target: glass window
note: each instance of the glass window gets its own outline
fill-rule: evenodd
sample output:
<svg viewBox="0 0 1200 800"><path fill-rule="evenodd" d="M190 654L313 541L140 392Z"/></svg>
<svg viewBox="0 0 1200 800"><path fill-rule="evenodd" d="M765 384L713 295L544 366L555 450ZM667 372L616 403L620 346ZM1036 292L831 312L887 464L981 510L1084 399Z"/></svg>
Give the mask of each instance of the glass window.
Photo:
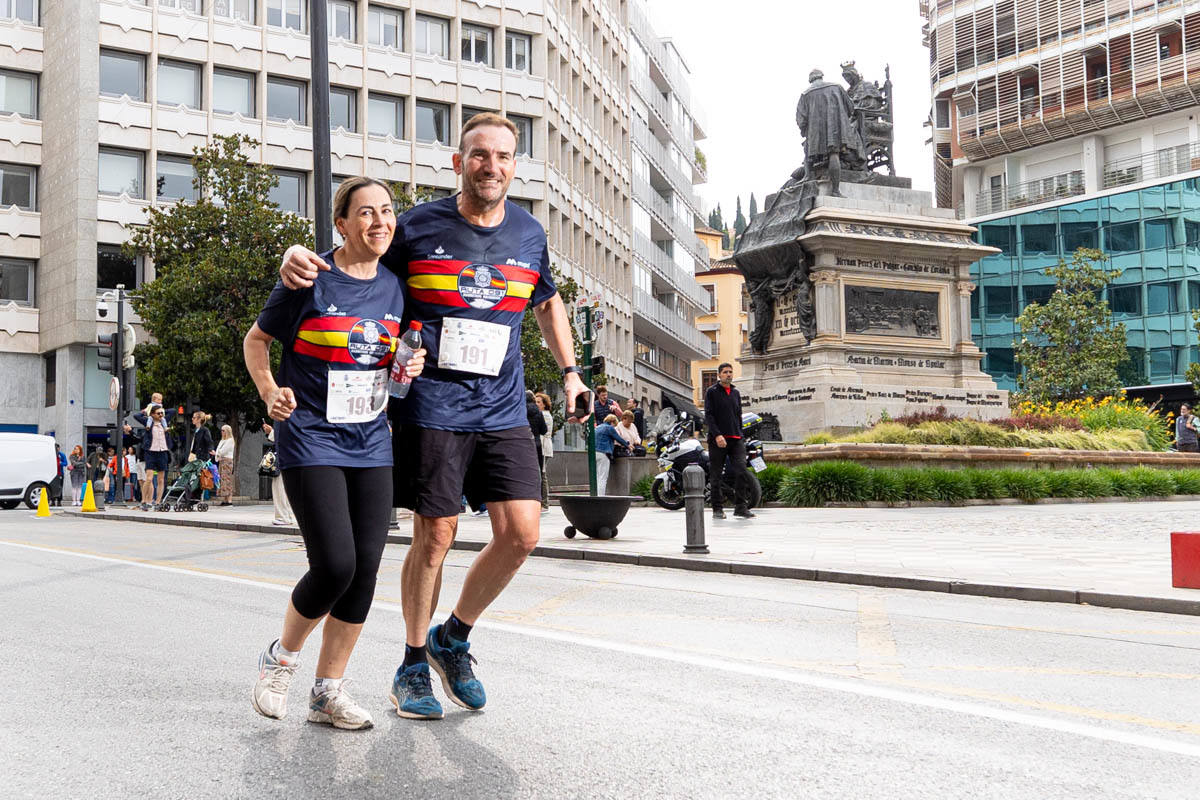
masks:
<svg viewBox="0 0 1200 800"><path fill-rule="evenodd" d="M118 97L128 95L131 100L145 101L145 57L137 54L106 50L101 50L99 59L100 77L99 83L101 96Z"/></svg>
<svg viewBox="0 0 1200 800"><path fill-rule="evenodd" d="M1009 225L996 225L986 224L980 226L980 242L986 246L1000 248L1003 255L1011 255L1013 251L1013 228Z"/></svg>
<svg viewBox="0 0 1200 800"><path fill-rule="evenodd" d="M290 29L302 32L305 31L308 12L305 0L266 0L267 26Z"/></svg>
<svg viewBox="0 0 1200 800"><path fill-rule="evenodd" d="M524 34L506 31L505 66L508 70L527 72L531 72L532 68L530 55L531 51L531 36Z"/></svg>
<svg viewBox="0 0 1200 800"><path fill-rule="evenodd" d="M21 305L33 305L35 301L34 290L34 276L35 262L20 259L0 258L0 301L7 302L11 301Z"/></svg>
<svg viewBox="0 0 1200 800"><path fill-rule="evenodd" d="M368 9L368 43L400 50L403 48L403 17L401 11L371 5Z"/></svg>
<svg viewBox="0 0 1200 800"><path fill-rule="evenodd" d="M14 205L23 210L32 211L37 209L36 181L37 167L33 166L0 163L0 211Z"/></svg>
<svg viewBox="0 0 1200 800"><path fill-rule="evenodd" d="M1175 247L1174 219L1165 219L1145 220L1145 239L1144 250L1168 249Z"/></svg>
<svg viewBox="0 0 1200 800"><path fill-rule="evenodd" d="M1023 286L1025 304L1036 303L1043 304L1055 293L1055 284L1036 284Z"/></svg>
<svg viewBox="0 0 1200 800"><path fill-rule="evenodd" d="M306 173L281 170L272 170L272 174L278 178L278 184L269 191L268 199L283 211L287 211L302 217L307 216L307 210Z"/></svg>
<svg viewBox="0 0 1200 800"><path fill-rule="evenodd" d="M414 41L413 45L415 53L425 54L449 59L449 20L417 14L415 20Z"/></svg>
<svg viewBox="0 0 1200 800"><path fill-rule="evenodd" d="M204 14L203 0L158 0L158 6L164 7L174 8L194 14Z"/></svg>
<svg viewBox="0 0 1200 800"><path fill-rule="evenodd" d="M302 125L306 123L306 86L303 82L278 78L267 78L267 118L280 121L291 120Z"/></svg>
<svg viewBox="0 0 1200 800"><path fill-rule="evenodd" d="M973 321L978 321L981 315L980 311L981 297L981 292L977 289L970 294L970 316Z"/></svg>
<svg viewBox="0 0 1200 800"><path fill-rule="evenodd" d="M37 103L38 95L38 76L34 74L10 71L0 69L0 113L7 114L15 113L26 118L36 119L38 115Z"/></svg>
<svg viewBox="0 0 1200 800"><path fill-rule="evenodd" d="M1105 230L1105 248L1111 252L1134 252L1140 250L1139 224L1134 222L1109 225Z"/></svg>
<svg viewBox="0 0 1200 800"><path fill-rule="evenodd" d="M255 85L255 75L248 73L214 69L212 79L213 111L225 113L237 113L247 118L256 118Z"/></svg>
<svg viewBox="0 0 1200 800"><path fill-rule="evenodd" d="M404 139L404 99L400 97L371 93L368 97L368 133L373 135L390 136L396 139Z"/></svg>
<svg viewBox="0 0 1200 800"><path fill-rule="evenodd" d="M533 119L526 117L512 115L508 118L516 125L518 130L516 154L529 157L533 156L532 138L533 132Z"/></svg>
<svg viewBox="0 0 1200 800"><path fill-rule="evenodd" d="M99 152L98 173L98 192L104 195L119 195L123 193L132 198L144 198L143 182L145 173L144 156L141 152L108 148L101 148Z"/></svg>
<svg viewBox="0 0 1200 800"><path fill-rule="evenodd" d="M1150 350L1150 377L1152 381L1157 380L1170 379L1174 373L1175 355L1171 347L1155 348Z"/></svg>
<svg viewBox="0 0 1200 800"><path fill-rule="evenodd" d="M120 246L102 244L97 247L97 289L114 289L119 284L131 289L139 285L139 260L126 255Z"/></svg>
<svg viewBox="0 0 1200 800"><path fill-rule="evenodd" d="M1200 309L1200 282L1194 281L1188 281L1187 285L1188 291L1188 311L1193 310Z"/></svg>
<svg viewBox="0 0 1200 800"><path fill-rule="evenodd" d="M1147 314L1152 315L1157 314L1178 313L1178 284L1174 282L1147 284Z"/></svg>
<svg viewBox="0 0 1200 800"><path fill-rule="evenodd" d="M987 371L994 376L999 375L1012 377L1016 376L1016 365L1013 348L990 348L986 350L988 361Z"/></svg>
<svg viewBox="0 0 1200 800"><path fill-rule="evenodd" d="M509 197L508 199L513 203L527 212L532 215L533 213L533 201L528 199Z"/></svg>
<svg viewBox="0 0 1200 800"><path fill-rule="evenodd" d="M461 54L463 62L473 62L492 67L492 30L485 27L465 23L461 24Z"/></svg>
<svg viewBox="0 0 1200 800"><path fill-rule="evenodd" d="M0 19L17 19L36 26L39 22L38 5L37 0L0 0Z"/></svg>
<svg viewBox="0 0 1200 800"><path fill-rule="evenodd" d="M157 103L162 104L177 105L195 109L202 108L201 75L201 68L198 64L170 61L160 59L158 63L157 78Z"/></svg>
<svg viewBox="0 0 1200 800"><path fill-rule="evenodd" d="M254 13L256 0L213 0L213 12L215 17L239 20L253 25L255 20Z"/></svg>
<svg viewBox="0 0 1200 800"><path fill-rule="evenodd" d="M356 104L357 94L355 90L341 87L330 87L330 130L336 130L339 126L349 132L357 132Z"/></svg>
<svg viewBox="0 0 1200 800"><path fill-rule="evenodd" d="M1033 254L1053 254L1058 253L1055 224L1038 224L1034 225L1021 225L1022 247L1022 253L1026 255Z"/></svg>
<svg viewBox="0 0 1200 800"><path fill-rule="evenodd" d="M1142 312L1141 285L1125 285L1123 286L1108 286L1110 308L1114 315L1140 316Z"/></svg>
<svg viewBox="0 0 1200 800"><path fill-rule="evenodd" d="M158 198L164 200L182 200L186 202L195 202L197 198L194 183L195 171L190 158L183 156L159 155L156 160L156 193Z"/></svg>
<svg viewBox="0 0 1200 800"><path fill-rule="evenodd" d="M331 39L341 39L352 42L356 41L355 32L355 22L356 14L355 3L350 0L329 0L327 7L328 34Z"/></svg>
<svg viewBox="0 0 1200 800"><path fill-rule="evenodd" d="M983 286L984 294L985 313L989 317L1011 317L1016 315L1016 288L1008 286Z"/></svg>
<svg viewBox="0 0 1200 800"><path fill-rule="evenodd" d="M461 126L465 126L470 119L476 115L484 113L497 113L487 109L472 107L465 105L461 107L461 115L460 120Z"/></svg>
<svg viewBox="0 0 1200 800"><path fill-rule="evenodd" d="M707 311L712 312L717 312L717 300L714 286L709 284L701 284L701 288L704 290L708 297Z"/></svg>
<svg viewBox="0 0 1200 800"><path fill-rule="evenodd" d="M416 102L416 141L449 145L449 107L442 104L420 101Z"/></svg>
<svg viewBox="0 0 1200 800"><path fill-rule="evenodd" d="M1070 255L1080 248L1096 249L1099 245L1099 238L1097 224L1088 222L1076 223L1063 222L1061 226L1063 241L1063 253Z"/></svg>

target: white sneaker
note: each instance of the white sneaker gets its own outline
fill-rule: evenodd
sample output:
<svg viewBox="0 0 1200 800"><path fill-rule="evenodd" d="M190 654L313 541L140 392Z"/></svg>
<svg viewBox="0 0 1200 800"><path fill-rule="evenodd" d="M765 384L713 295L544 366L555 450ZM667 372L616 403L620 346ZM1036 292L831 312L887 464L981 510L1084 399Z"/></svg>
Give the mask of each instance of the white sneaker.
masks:
<svg viewBox="0 0 1200 800"><path fill-rule="evenodd" d="M300 663L284 664L278 661L271 653L274 643L260 654L258 679L252 691L252 705L257 712L267 717L281 719L285 717L287 712L287 696L290 683Z"/></svg>
<svg viewBox="0 0 1200 800"><path fill-rule="evenodd" d="M295 523L286 520L280 519L273 519L272 524L276 526L287 526L289 527L294 526Z"/></svg>
<svg viewBox="0 0 1200 800"><path fill-rule="evenodd" d="M345 690L345 684L349 682L344 680L339 688L317 695L314 690L310 692L308 722L329 724L336 728L350 730L359 730L373 727L373 721L368 711L355 702Z"/></svg>

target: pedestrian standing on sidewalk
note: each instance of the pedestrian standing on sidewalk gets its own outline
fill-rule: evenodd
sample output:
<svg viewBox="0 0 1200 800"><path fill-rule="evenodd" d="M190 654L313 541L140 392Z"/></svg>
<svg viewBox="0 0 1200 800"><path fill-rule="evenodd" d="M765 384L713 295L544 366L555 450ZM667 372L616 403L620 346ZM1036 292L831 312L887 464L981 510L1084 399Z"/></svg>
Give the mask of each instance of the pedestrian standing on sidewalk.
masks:
<svg viewBox="0 0 1200 800"><path fill-rule="evenodd" d="M541 444L542 448L541 452L542 458L541 464L542 484L542 508L544 513L549 510L549 484L547 470L547 460L553 457L553 419L551 411L551 401L548 395L544 393L536 393L535 399L545 423L546 431L542 438Z"/></svg>
<svg viewBox="0 0 1200 800"><path fill-rule="evenodd" d="M59 445L56 441L55 446L55 451L57 466L57 474L50 487L50 495L49 504L55 506L61 506L61 503L66 475L69 464L66 454L62 453Z"/></svg>
<svg viewBox="0 0 1200 800"><path fill-rule="evenodd" d="M140 472L137 459L135 446L130 446L125 449L126 454L125 457L129 479L126 484L126 499L137 503L141 503L141 497L139 479Z"/></svg>
<svg viewBox="0 0 1200 800"><path fill-rule="evenodd" d="M79 506L83 500L83 491L86 480L87 463L83 453L82 445L76 445L72 450L68 458L70 479L72 490L72 506Z"/></svg>
<svg viewBox="0 0 1200 800"><path fill-rule="evenodd" d="M616 446L623 446L624 441L617 430L618 419L615 414L610 414L605 417L603 422L595 427L595 447L597 495L606 495L608 477Z"/></svg>
<svg viewBox="0 0 1200 800"><path fill-rule="evenodd" d="M733 369L730 363L721 363L718 368L718 382L706 390L704 404L710 460L710 491L714 519L724 519L722 488L722 477L726 461L730 461L734 472L734 516L748 519L757 516L748 508L747 495L748 476L746 464L746 454L741 425L742 410L740 394L732 383Z"/></svg>
<svg viewBox="0 0 1200 800"><path fill-rule="evenodd" d="M344 180L335 194L333 216L344 245L321 256L328 266L307 289L290 290L279 282L244 340L244 360L270 416L277 421L277 458L287 492L294 505L310 568L295 586L287 605L281 633L261 654L251 703L259 714L277 719L286 716L288 690L308 635L324 620L315 684L309 696L308 720L345 729L365 729L374 725L370 713L351 698L344 688L344 672L371 605L392 510L393 458L387 419L388 373L405 308L403 286L392 271L379 268L379 258L390 245L396 224L391 191L378 180L360 177ZM276 339L283 345L278 384L270 368L270 345ZM406 365L413 377L422 371L424 349Z"/></svg>
<svg viewBox="0 0 1200 800"><path fill-rule="evenodd" d="M221 438L215 451L220 480L216 495L220 501L219 506L231 506L234 487L235 443L231 426L226 424L221 427Z"/></svg>
<svg viewBox="0 0 1200 800"><path fill-rule="evenodd" d="M1192 413L1190 405L1183 403L1180 408L1180 412L1176 420L1176 450L1180 452L1195 452L1199 450L1196 418Z"/></svg>
<svg viewBox="0 0 1200 800"><path fill-rule="evenodd" d="M212 419L211 415L197 409L191 417L194 431L189 451L190 455L188 460L199 460L203 462L212 462L215 457L215 451L212 434L207 425Z"/></svg>
<svg viewBox="0 0 1200 800"><path fill-rule="evenodd" d="M146 466L142 488L143 498L142 510L149 510L162 500L166 487L166 477L170 462L170 451L174 445L173 437L168 431L165 408L157 403L152 403L145 414L135 414L135 419L145 425L146 429L142 437Z"/></svg>
<svg viewBox="0 0 1200 800"><path fill-rule="evenodd" d="M274 473L271 477L271 490L274 508L273 525L293 527L297 524L283 484L282 474L276 460L276 467ZM268 423L263 425L263 430L274 451L275 435L273 426Z"/></svg>

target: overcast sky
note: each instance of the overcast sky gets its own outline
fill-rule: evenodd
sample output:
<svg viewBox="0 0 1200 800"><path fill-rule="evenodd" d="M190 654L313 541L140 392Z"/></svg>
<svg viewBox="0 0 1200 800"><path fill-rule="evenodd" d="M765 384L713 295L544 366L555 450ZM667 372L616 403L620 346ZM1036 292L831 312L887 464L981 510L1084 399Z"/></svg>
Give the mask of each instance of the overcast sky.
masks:
<svg viewBox="0 0 1200 800"><path fill-rule="evenodd" d="M761 210L765 195L776 190L803 160L803 141L794 119L796 103L812 68L822 68L828 80L841 82L840 63L855 59L865 79L883 83L884 65L890 63L897 108L897 174L913 178L914 188L932 190L932 151L925 143L930 130L922 125L929 115L928 50L922 46L918 0L647 0L656 33L673 39L691 71L693 96L708 115L707 139L699 143L707 158L709 184L698 189L711 208L720 202L727 223L733 224L735 199L740 193L746 211L751 190L756 194Z"/></svg>

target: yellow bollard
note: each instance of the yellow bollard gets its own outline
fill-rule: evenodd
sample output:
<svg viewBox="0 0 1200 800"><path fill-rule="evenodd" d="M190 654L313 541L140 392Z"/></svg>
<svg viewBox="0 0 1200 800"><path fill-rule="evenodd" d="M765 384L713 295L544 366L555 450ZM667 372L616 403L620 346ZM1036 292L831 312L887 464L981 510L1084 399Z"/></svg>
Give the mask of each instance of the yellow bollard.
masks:
<svg viewBox="0 0 1200 800"><path fill-rule="evenodd" d="M40 492L40 497L35 517L50 517L51 515L49 508L48 496L49 492L49 488L47 487Z"/></svg>
<svg viewBox="0 0 1200 800"><path fill-rule="evenodd" d="M86 512L97 512L98 510L95 501L93 491L93 482L89 480L86 484L84 499L81 511Z"/></svg>

